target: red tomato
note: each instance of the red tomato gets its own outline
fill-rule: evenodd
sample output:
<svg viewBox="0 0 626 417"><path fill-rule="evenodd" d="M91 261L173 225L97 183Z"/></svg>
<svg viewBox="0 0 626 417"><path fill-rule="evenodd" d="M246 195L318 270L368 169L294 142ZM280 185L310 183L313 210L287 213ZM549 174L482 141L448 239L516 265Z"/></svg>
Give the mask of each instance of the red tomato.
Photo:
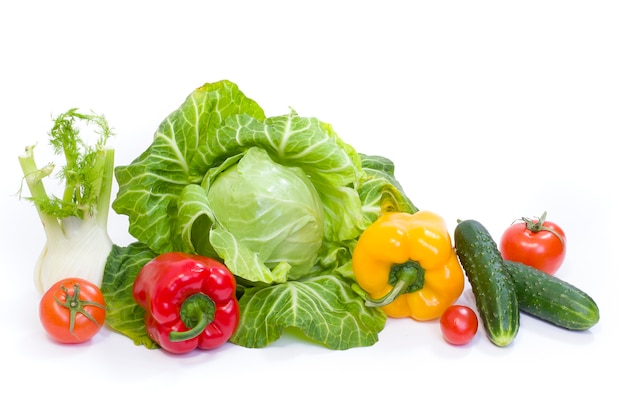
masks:
<svg viewBox="0 0 626 417"><path fill-rule="evenodd" d="M448 343L455 345L463 345L469 343L474 337L478 329L478 318L475 312L470 307L462 305L452 305L446 309L440 318L440 326L443 337Z"/></svg>
<svg viewBox="0 0 626 417"><path fill-rule="evenodd" d="M504 259L529 265L546 273L552 275L560 268L564 260L566 252L566 238L562 229L556 224L547 220L545 211L541 218L535 219L521 218L522 222L515 223L508 227L503 234L500 241L500 251Z"/></svg>
<svg viewBox="0 0 626 417"><path fill-rule="evenodd" d="M81 343L91 339L101 328L104 323L106 314L105 300L98 286L86 280L78 278L67 278L59 281L49 289L45 293L40 301L39 311L41 323L48 334L58 342L70 344Z"/></svg>

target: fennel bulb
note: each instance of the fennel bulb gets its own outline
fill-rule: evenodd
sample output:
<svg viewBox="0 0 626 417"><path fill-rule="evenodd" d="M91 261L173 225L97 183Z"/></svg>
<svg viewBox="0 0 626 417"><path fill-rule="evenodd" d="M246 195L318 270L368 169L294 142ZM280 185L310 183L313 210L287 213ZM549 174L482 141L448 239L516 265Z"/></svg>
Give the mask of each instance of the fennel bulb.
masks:
<svg viewBox="0 0 626 417"><path fill-rule="evenodd" d="M77 277L85 279L99 286L101 285L106 261L113 244L106 229L102 227L93 215L85 219L81 219L74 217L68 217L61 220L57 228L54 224L45 226L46 242L36 263L34 276L36 289L42 294L56 282L64 277Z"/></svg>
<svg viewBox="0 0 626 417"><path fill-rule="evenodd" d="M34 273L35 287L42 294L60 279L71 277L82 278L101 286L106 261L113 244L108 233L107 226L114 165L114 150L105 146L111 132L103 116L80 114L74 108L56 118L50 134L50 143L57 155L62 153L66 160L66 164L57 175L65 181L63 196L60 198L48 195L42 180L53 174L55 166L51 163L39 169L34 159L34 146L27 146L25 154L18 157L24 175L24 179L31 193L30 200L34 203L45 231L46 242L35 266ZM98 127L99 139L96 146L88 146L78 135L79 131L75 126L76 120L88 123L95 123Z"/></svg>

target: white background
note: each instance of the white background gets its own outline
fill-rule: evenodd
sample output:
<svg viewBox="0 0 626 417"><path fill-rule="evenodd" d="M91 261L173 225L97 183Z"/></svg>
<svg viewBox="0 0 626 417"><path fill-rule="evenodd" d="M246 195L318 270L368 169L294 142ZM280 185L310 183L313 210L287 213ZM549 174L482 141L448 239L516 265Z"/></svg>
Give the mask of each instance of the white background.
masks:
<svg viewBox="0 0 626 417"><path fill-rule="evenodd" d="M56 416L74 409L81 415L243 415L247 414L442 415L554 415L583 414L623 415L623 300L624 172L622 146L626 131L626 12L620 1L431 1L149 1L24 1L0 5L0 119L2 142L1 316L0 401L5 408ZM471 345L453 348L441 339L438 324L391 319L374 346L334 352L288 335L268 347L256 350L227 345L218 350L177 357L135 346L129 339L105 329L86 345L68 347L50 342L39 325L32 271L45 238L34 207L16 197L22 178L17 158L26 146L39 142L38 152L44 152L52 117L74 106L104 114L115 131L116 164L127 164L149 145L157 126L196 86L223 79L234 81L271 116L285 114L292 106L301 116L314 116L333 125L338 134L360 152L387 156L395 162L397 177L418 207L442 213L452 231L456 219L476 218L498 238L505 227L520 216L539 216L544 211L565 229L570 247L558 276L588 292L600 306L601 321L587 333L567 332L524 315L516 342L504 349L489 344L481 328ZM126 219L111 212L110 235L120 246L129 242ZM469 287L459 302L472 303Z"/></svg>

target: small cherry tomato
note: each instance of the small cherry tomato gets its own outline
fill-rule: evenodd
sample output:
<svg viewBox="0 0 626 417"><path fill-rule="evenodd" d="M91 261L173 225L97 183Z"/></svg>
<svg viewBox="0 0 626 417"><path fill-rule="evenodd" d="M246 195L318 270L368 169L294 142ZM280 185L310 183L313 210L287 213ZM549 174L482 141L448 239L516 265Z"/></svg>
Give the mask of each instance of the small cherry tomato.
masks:
<svg viewBox="0 0 626 417"><path fill-rule="evenodd" d="M478 328L478 318L474 310L467 306L458 304L448 307L440 317L440 326L443 337L447 342L453 345L463 345L468 343L473 339L477 332Z"/></svg>
<svg viewBox="0 0 626 417"><path fill-rule="evenodd" d="M60 343L73 344L85 342L93 337L101 328L104 323L106 314L105 300L98 286L89 281L78 278L67 278L59 281L46 291L40 301L39 312L41 322L48 335Z"/></svg>
<svg viewBox="0 0 626 417"><path fill-rule="evenodd" d="M540 218L534 219L522 218L520 222L514 223L505 230L500 241L500 251L504 259L521 263L531 266L553 276L561 266L566 254L566 237L561 227L550 221L546 221L546 212Z"/></svg>

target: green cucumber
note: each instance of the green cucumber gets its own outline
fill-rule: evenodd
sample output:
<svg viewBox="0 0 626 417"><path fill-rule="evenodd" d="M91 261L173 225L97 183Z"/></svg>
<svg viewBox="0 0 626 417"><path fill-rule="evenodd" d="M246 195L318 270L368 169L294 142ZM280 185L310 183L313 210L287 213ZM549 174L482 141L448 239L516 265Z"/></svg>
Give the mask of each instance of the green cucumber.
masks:
<svg viewBox="0 0 626 417"><path fill-rule="evenodd" d="M477 309L487 336L491 342L497 346L502 347L509 345L515 338L519 330L520 320L520 313L515 288L496 243L483 225L475 220L459 221L454 231L455 247L458 257L467 277L474 295Z"/></svg>
<svg viewBox="0 0 626 417"><path fill-rule="evenodd" d="M561 327L571 330L587 330L596 324L600 319L599 309L596 303L588 294L576 287L558 278L521 263L509 261L504 261L515 288L520 311Z"/></svg>

